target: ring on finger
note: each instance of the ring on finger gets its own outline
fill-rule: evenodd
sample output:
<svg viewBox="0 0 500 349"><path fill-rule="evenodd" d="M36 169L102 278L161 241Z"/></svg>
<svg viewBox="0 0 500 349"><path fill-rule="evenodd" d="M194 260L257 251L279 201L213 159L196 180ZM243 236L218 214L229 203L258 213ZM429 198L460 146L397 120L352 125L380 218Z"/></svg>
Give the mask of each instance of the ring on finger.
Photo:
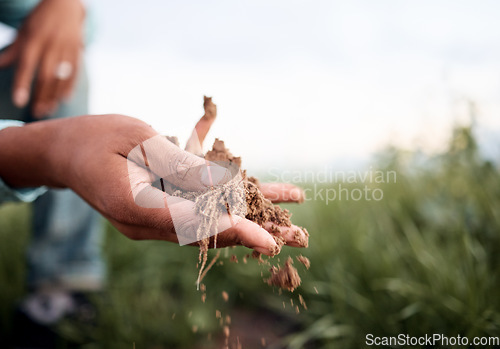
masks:
<svg viewBox="0 0 500 349"><path fill-rule="evenodd" d="M71 75L73 71L73 65L68 61L61 61L57 66L55 71L55 75L57 79L62 80L67 80Z"/></svg>

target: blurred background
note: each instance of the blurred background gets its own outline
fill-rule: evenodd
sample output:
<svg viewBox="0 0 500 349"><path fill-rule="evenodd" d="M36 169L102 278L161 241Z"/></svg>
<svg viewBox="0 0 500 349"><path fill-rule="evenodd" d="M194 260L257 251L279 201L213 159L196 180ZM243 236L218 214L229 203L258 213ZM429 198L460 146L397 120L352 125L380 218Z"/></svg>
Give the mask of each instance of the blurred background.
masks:
<svg viewBox="0 0 500 349"><path fill-rule="evenodd" d="M219 348L224 344L215 310L233 316L231 346L240 340L245 348L260 348L262 337L270 347L311 348L362 347L367 333L384 336L406 333L416 336L438 332L449 336L500 336L500 319L498 254L500 246L500 180L498 166L500 151L500 29L498 1L295 1L109 1L92 3L94 36L86 52L91 84L91 113L123 113L143 119L163 134L176 135L184 142L202 113L203 95L212 96L218 107L218 117L206 145L219 136L235 155L243 156L243 167L264 179L285 170L309 171L370 169L397 172L397 183L368 183L369 187L383 189L383 201L310 200L301 206L288 205L296 224L307 227L311 234L310 248L300 252L312 259L310 271L298 266L304 285L293 294L280 294L262 282L268 268L251 259L246 265L240 261L248 251L242 248L222 252L224 265L217 266L206 276L207 299L204 304L195 288L197 250L156 242L133 243L115 232L108 234L105 249L109 264L109 295L100 301L102 314L99 326L86 329L69 323L60 328L68 337L84 343L86 348L142 348ZM0 324L9 325L9 306L23 294L24 267L22 256L27 237L29 206L12 205L1 208L0 283L13 285L0 290ZM304 295L309 309L296 314L298 294ZM307 188L315 187L310 179L294 181ZM366 183L343 183L348 189L362 188ZM337 187L337 182L320 183L321 188ZM232 253L238 256L240 263L228 263ZM223 290L230 295L227 303L219 296ZM284 255L297 255L297 251L285 248Z"/></svg>
<svg viewBox="0 0 500 349"><path fill-rule="evenodd" d="M473 100L481 110L478 120L481 144L498 156L498 145L493 144L500 131L499 105L500 81L500 25L495 15L500 8L497 1L448 1L377 2L365 1L218 1L214 2L134 1L95 2L96 32L89 56L92 87L92 113L120 112L142 118L164 133L175 134L186 140L201 111L202 94L212 96L219 107L219 118L210 135L223 138L234 152L243 155L246 167L264 169L270 166L321 167L327 164L357 165L390 141L404 147L420 146L428 150L444 149L452 122L468 117L467 100ZM261 157L271 148L272 156Z"/></svg>

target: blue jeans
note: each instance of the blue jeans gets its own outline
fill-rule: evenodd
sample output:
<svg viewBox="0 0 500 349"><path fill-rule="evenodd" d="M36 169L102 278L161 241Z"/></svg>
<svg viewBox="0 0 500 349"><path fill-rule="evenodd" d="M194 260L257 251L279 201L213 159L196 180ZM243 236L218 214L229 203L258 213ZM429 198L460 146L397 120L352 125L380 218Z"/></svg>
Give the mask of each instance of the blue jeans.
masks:
<svg viewBox="0 0 500 349"><path fill-rule="evenodd" d="M33 207L32 237L27 251L28 269L28 286L33 289L59 287L82 291L101 289L104 278L104 264L101 258L101 247L102 227L100 215L71 190L50 190L34 202ZM0 69L0 119L12 119L27 122L35 121L30 111L31 104L20 110L12 104L12 85L14 73L14 68ZM86 73L82 67L73 93L73 97L68 101L60 105L56 113L50 118L62 118L86 114L88 110L88 84Z"/></svg>

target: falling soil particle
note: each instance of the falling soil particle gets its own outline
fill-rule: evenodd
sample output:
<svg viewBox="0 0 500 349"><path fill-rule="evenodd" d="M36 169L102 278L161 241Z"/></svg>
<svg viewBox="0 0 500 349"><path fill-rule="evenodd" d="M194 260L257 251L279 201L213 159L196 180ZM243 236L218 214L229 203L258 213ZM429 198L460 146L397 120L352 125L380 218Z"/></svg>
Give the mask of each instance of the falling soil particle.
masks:
<svg viewBox="0 0 500 349"><path fill-rule="evenodd" d="M216 318L221 318L221 316L222 316L220 311L218 310L216 310Z"/></svg>
<svg viewBox="0 0 500 349"><path fill-rule="evenodd" d="M254 250L252 253L252 258L257 259L261 258L261 253L257 251Z"/></svg>
<svg viewBox="0 0 500 349"><path fill-rule="evenodd" d="M306 268L307 269L311 268L310 267L310 262L308 258L301 255L300 255L296 257L297 261L298 261L303 264Z"/></svg>
<svg viewBox="0 0 500 349"><path fill-rule="evenodd" d="M230 262L237 263L238 263L238 259L236 255L232 255L230 258Z"/></svg>
<svg viewBox="0 0 500 349"><path fill-rule="evenodd" d="M253 259L257 259L259 264L261 264L265 263L264 258L263 260L262 255L261 253L254 250L251 255Z"/></svg>
<svg viewBox="0 0 500 349"><path fill-rule="evenodd" d="M230 334L230 330L228 326L224 326L223 331L225 337L228 338Z"/></svg>
<svg viewBox="0 0 500 349"><path fill-rule="evenodd" d="M273 266L270 271L271 275L269 279L266 280L269 285L279 286L278 287L286 289L292 292L301 284L301 279L295 267L293 267L293 261L289 256L282 267L278 267Z"/></svg>
<svg viewBox="0 0 500 349"><path fill-rule="evenodd" d="M314 290L316 294L319 294L318 289L317 290L316 286L314 286Z"/></svg>
<svg viewBox="0 0 500 349"><path fill-rule="evenodd" d="M261 337L261 343L262 347L265 347L266 345L266 339L263 337Z"/></svg>
<svg viewBox="0 0 500 349"><path fill-rule="evenodd" d="M228 315L226 315L225 320L226 324L229 325L231 324L231 317Z"/></svg>
<svg viewBox="0 0 500 349"><path fill-rule="evenodd" d="M195 333L197 333L198 329L198 327L197 326L193 326L192 328L192 332Z"/></svg>
<svg viewBox="0 0 500 349"><path fill-rule="evenodd" d="M222 292L222 297L225 302L227 302L229 300L229 296L227 292L225 291Z"/></svg>
<svg viewBox="0 0 500 349"><path fill-rule="evenodd" d="M203 293L201 297L202 302L205 303L206 301L206 293Z"/></svg>
<svg viewBox="0 0 500 349"><path fill-rule="evenodd" d="M299 300L300 304L304 307L305 310L307 310L307 306L305 301L302 295L299 295Z"/></svg>

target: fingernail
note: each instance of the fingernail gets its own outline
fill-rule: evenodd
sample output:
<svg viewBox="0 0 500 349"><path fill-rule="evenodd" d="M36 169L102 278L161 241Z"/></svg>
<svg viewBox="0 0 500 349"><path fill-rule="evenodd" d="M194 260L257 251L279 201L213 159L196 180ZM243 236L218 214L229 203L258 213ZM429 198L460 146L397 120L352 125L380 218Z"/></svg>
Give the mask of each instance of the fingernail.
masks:
<svg viewBox="0 0 500 349"><path fill-rule="evenodd" d="M21 108L25 106L27 104L29 96L28 90L25 88L18 88L14 93L13 97L13 101L16 107Z"/></svg>
<svg viewBox="0 0 500 349"><path fill-rule="evenodd" d="M290 193L291 199L299 203L303 203L305 200L305 192L300 188L294 188Z"/></svg>
<svg viewBox="0 0 500 349"><path fill-rule="evenodd" d="M231 179L231 175L230 171L223 167L212 163L208 163L202 170L201 177L201 183L207 187L211 187L223 184L227 182Z"/></svg>
<svg viewBox="0 0 500 349"><path fill-rule="evenodd" d="M269 256L273 256L277 254L277 253L276 249L280 249L279 248L276 244L275 247L270 248L256 247L252 248L256 251L262 254Z"/></svg>

